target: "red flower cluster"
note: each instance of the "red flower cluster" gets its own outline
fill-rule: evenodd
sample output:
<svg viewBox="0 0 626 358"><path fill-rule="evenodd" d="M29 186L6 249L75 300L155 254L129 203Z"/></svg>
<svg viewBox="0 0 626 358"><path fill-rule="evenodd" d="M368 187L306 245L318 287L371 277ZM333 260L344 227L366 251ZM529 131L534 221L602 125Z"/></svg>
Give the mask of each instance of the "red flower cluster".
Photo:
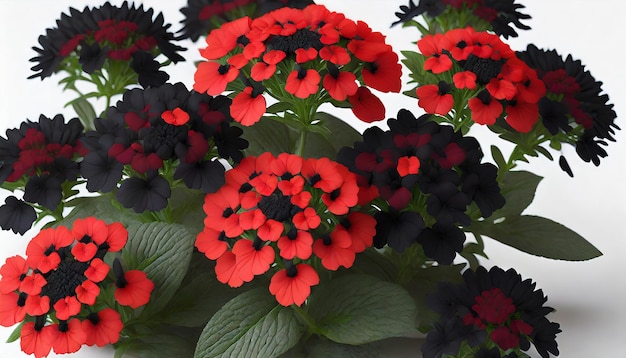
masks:
<svg viewBox="0 0 626 358"><path fill-rule="evenodd" d="M356 254L372 245L376 222L372 216L354 210L358 201L358 188L355 175L344 166L326 158L306 159L293 154L283 153L276 157L268 152L256 157L247 157L236 167L226 173L226 183L218 192L206 194L203 208L207 216L204 221L205 229L197 236L196 247L210 259L218 261L215 268L219 281L237 287L268 271L283 262L285 267L274 274L270 283L270 291L282 305L302 304L310 294L310 287L319 283L319 276L309 263L312 259L321 260L321 266L329 270L336 270L341 266L348 268L352 266Z"/></svg>
<svg viewBox="0 0 626 358"><path fill-rule="evenodd" d="M201 55L209 61L200 63L194 77L194 90L216 96L225 91L233 81L239 78L243 80L245 88L234 97L231 112L234 119L245 125L251 125L260 120L266 109L266 102L262 94L266 92L281 102L299 104L302 99L315 100L315 108L325 102L348 102L357 117L366 122L382 120L385 112L382 102L370 91L369 87L384 92L399 92L401 87L401 66L396 55L381 33L372 31L364 22L349 20L342 14L330 11L321 5L310 5L303 9L283 8L268 13L253 20L247 16L228 23L208 34L206 41L208 46L201 50Z"/></svg>
<svg viewBox="0 0 626 358"><path fill-rule="evenodd" d="M41 357L48 355L51 350L58 354L77 352L83 344L101 346L118 342L123 325L120 314L112 308L102 308L100 294L113 281L108 278L110 267L103 259L107 252L119 252L126 244L129 232L119 223L107 224L103 221L92 217L76 220L71 229L63 226L44 229L30 241L26 250L26 259L18 255L8 258L0 270L0 325L8 327L20 322L25 322L21 328L21 348L26 353ZM120 263L116 260L113 267L116 274L114 297L119 304L136 308L147 303L154 285L143 272L136 270L122 272Z"/></svg>
<svg viewBox="0 0 626 358"><path fill-rule="evenodd" d="M496 35L485 32L477 32L470 27L462 29L455 29L445 33L425 36L416 43L425 58L424 69L436 75L437 83L424 84L417 89L418 105L430 114L447 115L451 110L460 111L466 100L474 123L493 125L498 117L505 116L506 121L514 130L525 133L530 131L539 119L538 102L545 94L546 90L544 84L537 76L536 72L517 57L515 52Z"/></svg>

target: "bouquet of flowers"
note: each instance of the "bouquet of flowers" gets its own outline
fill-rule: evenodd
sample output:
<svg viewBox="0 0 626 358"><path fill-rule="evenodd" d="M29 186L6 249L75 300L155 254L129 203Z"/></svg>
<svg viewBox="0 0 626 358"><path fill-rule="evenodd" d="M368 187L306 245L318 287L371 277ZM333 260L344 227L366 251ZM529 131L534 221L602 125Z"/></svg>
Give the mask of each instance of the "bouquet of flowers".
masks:
<svg viewBox="0 0 626 358"><path fill-rule="evenodd" d="M550 319L546 294L512 268L482 267L487 240L495 240L533 255L575 261L592 259L602 254L579 234L549 219L522 213L532 202L540 177L517 166L571 144L581 159L599 166L608 141L614 141L616 114L600 84L575 57L532 45L515 52L506 41L527 29L529 17L515 1L414 0L396 10L397 24L413 32L415 47L396 51L385 36L364 22L309 0L190 0L180 11L185 16L180 30L172 33L162 14L128 2L68 10L39 39L32 62L33 78L59 77L64 90L77 94L69 103L77 117L43 114L35 121L27 120L0 138L0 184L10 193L0 207L0 228L22 235L35 230L25 250L0 263L0 326L16 327L9 340L19 342L22 351L35 357L76 352L84 346L115 346L115 356L275 357L385 356L381 342L394 338L423 338L421 353L424 357L528 357L533 349L543 358L560 354L556 340L561 326ZM184 60L182 41L195 42L200 58L189 77L191 85L171 81L167 69ZM512 147L510 154L493 145L487 150L470 132L481 125ZM413 106L388 115L382 93L412 98ZM574 175L563 154L558 163L567 174ZM361 133L348 123L356 119L368 125Z"/></svg>

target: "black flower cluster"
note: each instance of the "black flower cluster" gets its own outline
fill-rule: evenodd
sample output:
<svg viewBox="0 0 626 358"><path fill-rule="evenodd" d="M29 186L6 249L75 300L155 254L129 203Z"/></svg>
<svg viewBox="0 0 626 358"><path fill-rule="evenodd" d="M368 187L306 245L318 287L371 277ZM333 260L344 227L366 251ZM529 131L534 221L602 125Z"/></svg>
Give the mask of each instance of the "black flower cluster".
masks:
<svg viewBox="0 0 626 358"><path fill-rule="evenodd" d="M238 163L243 157L242 151L249 144L239 136L243 133L240 128L230 126L232 119L229 114L230 99L224 96L213 97L188 90L181 82L145 89L138 88L127 91L118 103L106 111L106 119L97 118L95 122L96 130L87 132L83 140L84 146L89 150L81 166L81 175L87 179L87 190L109 192L117 188L117 184L124 178L116 194L118 200L126 207L132 208L137 212L160 210L164 208L171 193L171 180L182 180L187 187L200 190L206 193L216 191L224 182L224 166L217 158L230 159Z"/></svg>
<svg viewBox="0 0 626 358"><path fill-rule="evenodd" d="M363 135L363 142L356 142L353 148L343 147L338 154L338 160L359 176L362 200L379 197L384 203L373 201L373 205L381 209L375 216L378 222L374 244L377 248L387 245L401 252L416 242L422 245L426 255L443 264L451 264L457 252L461 252L466 234L458 227L470 225L472 219L466 213L470 205L476 205L483 217L487 217L506 203L496 180L497 167L489 163L481 163L483 155L477 140L454 131L451 126L438 124L430 120L428 114L417 118L407 110L400 110L396 119L388 119L390 130L384 131L377 127L368 128Z"/></svg>
<svg viewBox="0 0 626 358"><path fill-rule="evenodd" d="M174 62L185 61L178 52L186 49L173 43L176 39L173 33L168 31L170 24L165 25L163 16L160 12L153 20L153 9L144 10L143 6L136 7L125 2L119 7L112 5L108 2L97 8L86 7L81 11L70 7L69 15L62 14L55 27L46 29L46 34L39 37L40 48L32 47L39 54L29 61L38 63L31 69L36 72L30 78L38 77L45 78L67 66L62 64L65 59L76 57L83 71L90 74L102 68L106 60L129 61L132 69L140 76L139 81L143 86L163 84L169 76L164 72L159 70L160 65L154 58L161 53Z"/></svg>
<svg viewBox="0 0 626 358"><path fill-rule="evenodd" d="M425 15L432 18L442 15L448 9L452 9L458 11L468 11L477 19L488 22L492 30L497 34L506 38L519 36L513 26L519 29L528 30L530 27L521 23L521 20L530 19L530 16L519 11L525 5L516 4L514 0L474 0L470 1L462 0L418 0L417 6L413 0L410 0L408 5L401 6L399 11L394 14L400 19L392 24L406 23L416 17L421 15ZM472 24L466 23L460 23L457 27L464 27Z"/></svg>
<svg viewBox="0 0 626 358"><path fill-rule="evenodd" d="M579 157L586 162L591 162L598 167L600 160L608 155L603 146L607 146L607 140L615 142L614 134L619 128L615 123L616 115L613 104L608 103L609 99L608 95L602 93L602 82L597 81L581 62L569 55L564 59L557 51L540 49L530 43L525 51L518 53L518 57L536 71L540 79L545 83L547 91L546 97L539 102L539 109L543 124L552 136L564 132L572 139ZM564 157L561 157L560 162L562 168L572 177L571 170Z"/></svg>
<svg viewBox="0 0 626 358"><path fill-rule="evenodd" d="M22 200L12 196L7 197L4 205L0 206L0 227L5 230L11 230L17 233L24 234L32 225L36 218L36 212L34 206L40 206L42 210L55 211L63 199L65 194L63 186L66 182L75 182L79 171L78 159L83 155L83 148L79 140L82 136L83 126L76 117L66 123L62 115L57 115L51 119L41 114L38 122L26 121L21 124L19 128L6 130L6 138L0 136L0 181L14 190L18 189L24 192ZM66 187L66 191L71 191L71 185Z"/></svg>
<svg viewBox="0 0 626 358"><path fill-rule="evenodd" d="M504 352L518 349L526 352L533 345L542 358L548 358L550 353L558 356L559 352L555 335L561 332L559 324L550 321L545 317L555 309L545 306L547 298L531 279L522 280L521 276L513 268L506 271L495 266L488 271L480 266L476 271L466 270L463 274L463 282L458 284L440 283L437 291L427 298L427 305L439 315L441 319L433 325L433 330L428 333L422 352L425 358L442 356L446 354L457 355L464 341L475 353L474 357L518 357L515 353L500 355ZM495 344L486 344L487 340Z"/></svg>
<svg viewBox="0 0 626 358"><path fill-rule="evenodd" d="M259 16L282 7L302 8L314 3L312 0L224 0L220 1L208 0L188 0L187 5L179 10L185 16L181 22L184 27L180 30L181 38L188 38L195 42L200 36L205 36L212 30L217 28L225 22L231 21L246 15L253 17Z"/></svg>

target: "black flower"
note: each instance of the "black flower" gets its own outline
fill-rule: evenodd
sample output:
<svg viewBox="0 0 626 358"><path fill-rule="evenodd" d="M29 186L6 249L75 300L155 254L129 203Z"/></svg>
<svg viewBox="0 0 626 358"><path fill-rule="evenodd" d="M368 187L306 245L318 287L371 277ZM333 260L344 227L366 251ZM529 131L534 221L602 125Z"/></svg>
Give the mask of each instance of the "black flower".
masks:
<svg viewBox="0 0 626 358"><path fill-rule="evenodd" d="M171 195L171 190L168 181L161 176L151 173L146 178L132 177L124 180L121 184L116 194L116 199L126 207L131 208L137 213L141 213L147 210L152 211L158 211L165 208L168 204L168 200Z"/></svg>
<svg viewBox="0 0 626 358"><path fill-rule="evenodd" d="M13 196L8 196L5 201L4 205L0 206L0 227L4 230L11 230L15 233L18 233L22 235L31 228L37 217L36 211L33 207L22 200L20 200Z"/></svg>

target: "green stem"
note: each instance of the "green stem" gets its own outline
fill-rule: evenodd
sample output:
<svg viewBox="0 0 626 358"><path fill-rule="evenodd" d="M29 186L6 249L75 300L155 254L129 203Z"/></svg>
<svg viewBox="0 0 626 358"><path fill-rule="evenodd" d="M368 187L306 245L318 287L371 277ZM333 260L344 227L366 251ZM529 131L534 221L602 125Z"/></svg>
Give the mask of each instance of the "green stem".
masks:
<svg viewBox="0 0 626 358"><path fill-rule="evenodd" d="M321 331L314 319L301 307L296 305L289 306L293 309L296 316L300 321L306 325L310 334L321 334Z"/></svg>
<svg viewBox="0 0 626 358"><path fill-rule="evenodd" d="M298 138L295 144L295 149L294 154L299 155L297 156L303 157L305 149L307 132L305 129L301 129Z"/></svg>

